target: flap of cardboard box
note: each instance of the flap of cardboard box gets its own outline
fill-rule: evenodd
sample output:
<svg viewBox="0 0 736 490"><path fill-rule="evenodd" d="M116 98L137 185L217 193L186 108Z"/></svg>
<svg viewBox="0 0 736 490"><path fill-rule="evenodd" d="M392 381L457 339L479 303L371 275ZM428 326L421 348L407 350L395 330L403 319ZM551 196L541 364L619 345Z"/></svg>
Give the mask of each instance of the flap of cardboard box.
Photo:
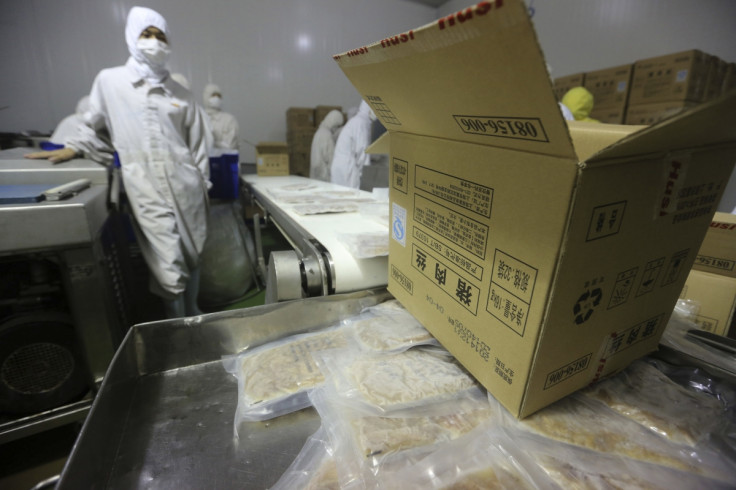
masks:
<svg viewBox="0 0 736 490"><path fill-rule="evenodd" d="M588 165L636 155L653 155L725 144L736 144L736 90L709 102L702 104L626 137L587 160Z"/></svg>
<svg viewBox="0 0 736 490"><path fill-rule="evenodd" d="M420 28L335 56L336 61L388 130L434 137L575 159L575 153L563 118L552 89L552 83L525 5L521 0L485 1Z"/></svg>
<svg viewBox="0 0 736 490"><path fill-rule="evenodd" d="M390 132L385 132L378 138L366 148L365 153L372 154L390 154Z"/></svg>
<svg viewBox="0 0 736 490"><path fill-rule="evenodd" d="M588 122L576 121L567 121L572 140L579 160L584 161L600 151L634 132L647 127L645 126L607 124L597 124Z"/></svg>
<svg viewBox="0 0 736 490"><path fill-rule="evenodd" d="M261 154L288 153L288 147L287 143L281 142L259 142L256 146L257 153Z"/></svg>

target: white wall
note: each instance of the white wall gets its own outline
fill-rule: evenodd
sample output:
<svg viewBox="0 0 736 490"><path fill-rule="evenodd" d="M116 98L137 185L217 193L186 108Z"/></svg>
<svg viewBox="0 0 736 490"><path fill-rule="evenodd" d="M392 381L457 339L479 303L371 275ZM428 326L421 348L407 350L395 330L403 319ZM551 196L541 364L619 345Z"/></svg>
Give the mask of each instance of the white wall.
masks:
<svg viewBox="0 0 736 490"><path fill-rule="evenodd" d="M552 76L556 77L631 63L637 60L692 49L699 49L730 62L736 62L736 1L729 0L526 0L526 4L534 9L532 20L547 62L552 70ZM473 3L466 0L449 0L438 9L438 16L444 16L462 9Z"/></svg>
<svg viewBox="0 0 736 490"><path fill-rule="evenodd" d="M241 124L241 138L253 142L286 139L285 112L291 106L341 105L345 108L359 105L360 96L332 59L333 55L430 22L437 17L435 7L399 0L150 0L144 2L129 0L0 0L0 132L17 132L31 130L50 132L62 118L73 112L79 98L88 92L98 71L104 68L123 64L128 56L123 34L127 13L133 5L145 5L158 11L166 18L171 30L171 70L186 75L199 101L206 82L213 81L223 90L223 109L234 114ZM248 144L241 142L242 161L254 161L254 151Z"/></svg>

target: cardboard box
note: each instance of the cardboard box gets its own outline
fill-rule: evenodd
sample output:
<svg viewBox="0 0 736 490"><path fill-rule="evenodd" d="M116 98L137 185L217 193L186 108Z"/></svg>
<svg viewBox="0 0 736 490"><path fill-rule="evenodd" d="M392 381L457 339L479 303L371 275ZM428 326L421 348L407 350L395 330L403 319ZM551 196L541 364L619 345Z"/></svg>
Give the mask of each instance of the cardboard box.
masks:
<svg viewBox="0 0 736 490"><path fill-rule="evenodd" d="M315 127L319 127L320 124L326 115L333 110L337 110L342 112L342 106L338 106L318 105L315 109Z"/></svg>
<svg viewBox="0 0 736 490"><path fill-rule="evenodd" d="M289 154L290 166L290 174L295 175L299 175L305 177L309 177L310 169L310 152L306 151L296 151L292 150Z"/></svg>
<svg viewBox="0 0 736 490"><path fill-rule="evenodd" d="M585 77L585 73L578 73L562 77L554 78L554 94L559 102L567 92L572 88L582 86L584 85Z"/></svg>
<svg viewBox="0 0 736 490"><path fill-rule="evenodd" d="M585 73L584 87L590 91L594 97L594 112L604 108L614 108L619 109L622 117L627 102L631 78L633 71L633 64L629 64ZM623 119L614 122L617 123L622 123ZM602 121L605 122L612 122L614 121Z"/></svg>
<svg viewBox="0 0 736 490"><path fill-rule="evenodd" d="M313 139L317 129L313 127L301 127L287 131L287 141L289 148L294 150L310 152Z"/></svg>
<svg viewBox="0 0 736 490"><path fill-rule="evenodd" d="M286 115L287 125L287 130L291 130L300 127L314 127L315 123L314 108L291 107L287 109Z"/></svg>
<svg viewBox="0 0 736 490"><path fill-rule="evenodd" d="M289 162L288 147L286 143L280 142L261 142L256 145L256 159L257 175L262 176L280 176L289 175L289 171L290 167Z"/></svg>
<svg viewBox="0 0 736 490"><path fill-rule="evenodd" d="M727 63L716 56L710 56L709 61L710 67L706 84L706 92L703 100L711 100L721 95L723 91L723 87L726 77L728 69L728 63Z"/></svg>
<svg viewBox="0 0 736 490"><path fill-rule="evenodd" d="M680 297L681 299L695 302L697 306L694 322L703 330L724 336L728 335L733 319L733 315L736 308L736 278L696 270L692 270L689 275Z"/></svg>
<svg viewBox="0 0 736 490"><path fill-rule="evenodd" d="M624 124L626 111L625 106L621 107L600 108L595 105L589 116L590 117L603 123L616 124Z"/></svg>
<svg viewBox="0 0 736 490"><path fill-rule="evenodd" d="M722 92L724 94L732 90L736 89L736 63L729 63L725 72L723 85Z"/></svg>
<svg viewBox="0 0 736 490"><path fill-rule="evenodd" d="M736 278L736 215L720 212L716 212L700 247L693 265L693 269L718 274L729 277Z"/></svg>
<svg viewBox="0 0 736 490"><path fill-rule="evenodd" d="M698 103L686 101L671 101L658 103L629 105L626 110L625 123L636 125L651 125L685 111L690 108L695 107Z"/></svg>
<svg viewBox="0 0 736 490"><path fill-rule="evenodd" d="M638 61L634 65L634 69L629 96L629 105L661 102L678 101L702 102L705 98L709 72L711 67L710 56L700 50L692 50Z"/></svg>
<svg viewBox="0 0 736 490"><path fill-rule="evenodd" d="M736 97L705 104L656 126L645 128L563 121L525 4L520 0L485 2L398 36L333 57L390 134L390 169L391 229L388 290L512 413L522 418L594 381L621 370L632 361L656 349L736 160Z"/></svg>

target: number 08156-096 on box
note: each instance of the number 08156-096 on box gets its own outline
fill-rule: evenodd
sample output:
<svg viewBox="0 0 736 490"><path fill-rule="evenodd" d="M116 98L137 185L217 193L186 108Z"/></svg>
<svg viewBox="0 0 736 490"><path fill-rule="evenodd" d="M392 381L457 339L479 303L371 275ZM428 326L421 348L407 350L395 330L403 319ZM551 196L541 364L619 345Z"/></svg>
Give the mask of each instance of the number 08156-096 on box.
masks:
<svg viewBox="0 0 736 490"><path fill-rule="evenodd" d="M548 138L540 119L536 118L503 117L489 116L454 115L453 117L463 132L469 134L490 136L544 142L549 142Z"/></svg>

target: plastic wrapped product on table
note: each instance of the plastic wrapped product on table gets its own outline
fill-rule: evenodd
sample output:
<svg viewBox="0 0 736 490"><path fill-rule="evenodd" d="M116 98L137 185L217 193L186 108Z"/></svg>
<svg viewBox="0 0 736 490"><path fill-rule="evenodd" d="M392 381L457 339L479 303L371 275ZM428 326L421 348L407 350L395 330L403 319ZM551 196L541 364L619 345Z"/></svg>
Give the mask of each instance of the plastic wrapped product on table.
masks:
<svg viewBox="0 0 736 490"><path fill-rule="evenodd" d="M693 446L726 422L725 407L715 398L683 388L672 381L663 373L655 367L642 360L635 362L622 372L611 378L602 381L582 391L581 393L604 404L613 410L633 420L675 443Z"/></svg>
<svg viewBox="0 0 736 490"><path fill-rule="evenodd" d="M348 331L356 341L360 349L366 351L389 352L399 352L414 346L425 345L439 345L438 341L406 310L394 299L373 307L368 308L359 315L347 319L344 323Z"/></svg>
<svg viewBox="0 0 736 490"><path fill-rule="evenodd" d="M302 409L310 405L308 395L308 391L324 382L324 376L315 363L313 354L321 350L346 346L346 336L343 329L331 328L320 332L298 335L266 344L238 355L223 359L224 368L238 378L239 399L236 414L236 430L240 421L253 421L264 420Z"/></svg>

